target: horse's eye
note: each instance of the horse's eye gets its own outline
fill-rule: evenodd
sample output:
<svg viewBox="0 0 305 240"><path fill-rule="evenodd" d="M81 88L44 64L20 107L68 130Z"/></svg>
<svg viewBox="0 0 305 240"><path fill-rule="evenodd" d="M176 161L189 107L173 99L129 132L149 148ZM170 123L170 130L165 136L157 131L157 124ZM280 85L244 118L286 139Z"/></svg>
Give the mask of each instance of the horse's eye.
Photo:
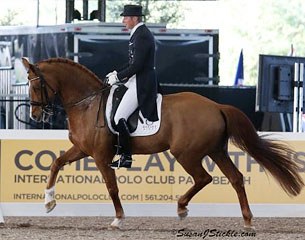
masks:
<svg viewBox="0 0 305 240"><path fill-rule="evenodd" d="M32 86L33 91L36 92L41 91L41 90L40 86Z"/></svg>

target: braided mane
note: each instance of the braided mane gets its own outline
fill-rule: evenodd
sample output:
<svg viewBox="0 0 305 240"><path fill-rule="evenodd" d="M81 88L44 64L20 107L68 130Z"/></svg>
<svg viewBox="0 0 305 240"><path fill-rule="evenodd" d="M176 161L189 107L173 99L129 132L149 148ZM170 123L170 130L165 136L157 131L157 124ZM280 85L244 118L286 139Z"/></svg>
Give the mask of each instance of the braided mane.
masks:
<svg viewBox="0 0 305 240"><path fill-rule="evenodd" d="M63 63L68 64L74 66L87 73L92 77L101 83L102 83L102 80L95 74L87 68L84 66L67 58L48 58L50 59L43 60L37 63Z"/></svg>

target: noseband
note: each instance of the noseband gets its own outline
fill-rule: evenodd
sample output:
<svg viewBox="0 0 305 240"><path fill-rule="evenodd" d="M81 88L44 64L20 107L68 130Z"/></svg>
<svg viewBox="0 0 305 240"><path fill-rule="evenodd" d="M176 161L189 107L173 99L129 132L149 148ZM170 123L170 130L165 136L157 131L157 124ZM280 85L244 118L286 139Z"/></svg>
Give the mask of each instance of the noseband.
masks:
<svg viewBox="0 0 305 240"><path fill-rule="evenodd" d="M47 88L48 88L52 91L55 96L57 95L57 92L47 83L38 66L36 65L32 65L33 67L33 72L37 76L27 81L31 82L39 80L40 82L41 92L41 102L34 101L30 101L30 105L33 106L37 106L41 107L42 111L44 115L49 116L54 114L54 108L55 104L54 103L54 99L52 102L50 99ZM45 98L45 103L44 101Z"/></svg>

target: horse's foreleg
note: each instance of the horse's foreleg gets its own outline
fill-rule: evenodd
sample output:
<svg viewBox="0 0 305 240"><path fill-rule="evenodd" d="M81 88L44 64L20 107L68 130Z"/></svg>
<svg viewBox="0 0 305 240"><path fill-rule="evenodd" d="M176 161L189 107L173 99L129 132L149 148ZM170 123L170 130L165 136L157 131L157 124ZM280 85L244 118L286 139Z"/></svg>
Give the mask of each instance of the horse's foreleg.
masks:
<svg viewBox="0 0 305 240"><path fill-rule="evenodd" d="M184 219L187 215L188 214L188 210L186 207L191 199L204 187L212 181L212 177L208 174L204 168L202 166L201 161L202 160L195 157L190 154L186 154L187 158L183 157L178 157L177 160L182 166L186 171L188 173L193 177L194 181L194 185L183 195L179 198L178 203L178 210L177 208L178 215L180 219Z"/></svg>
<svg viewBox="0 0 305 240"><path fill-rule="evenodd" d="M55 185L57 176L59 171L65 164L70 163L71 163L80 159L87 156L87 155L74 146L73 145L70 149L52 163L50 170L50 174L45 192L45 205L46 211L47 213L51 211L55 208L56 204L55 197Z"/></svg>
<svg viewBox="0 0 305 240"><path fill-rule="evenodd" d="M244 181L243 176L233 163L229 156L227 152L218 152L220 153L215 153L210 155L211 157L216 163L220 169L228 179L237 193L242 213L244 221L244 224L245 228L253 228L251 222L253 216L250 209L245 190L244 185Z"/></svg>
<svg viewBox="0 0 305 240"><path fill-rule="evenodd" d="M113 157L113 155L110 156L102 158L104 159L99 158L95 158L96 160L96 164L102 175L104 179L110 196L113 202L116 214L116 218L114 220L111 224L111 227L116 228L120 228L123 222L124 216L125 218L124 213L119 196L119 192L116 179L115 171L109 167L109 162L110 164Z"/></svg>

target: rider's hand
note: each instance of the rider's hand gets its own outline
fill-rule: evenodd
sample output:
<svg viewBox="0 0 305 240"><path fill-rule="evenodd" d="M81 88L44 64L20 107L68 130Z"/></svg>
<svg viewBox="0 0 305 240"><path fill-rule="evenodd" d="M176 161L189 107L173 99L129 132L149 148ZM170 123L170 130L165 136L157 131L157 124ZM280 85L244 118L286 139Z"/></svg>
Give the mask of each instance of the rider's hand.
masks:
<svg viewBox="0 0 305 240"><path fill-rule="evenodd" d="M112 75L116 75L117 73L117 71L115 70L111 72L106 75L106 78L108 78Z"/></svg>
<svg viewBox="0 0 305 240"><path fill-rule="evenodd" d="M118 80L117 75L118 74L115 74L117 73L113 74L108 77L108 82L107 80L108 84L112 85L120 81Z"/></svg>

